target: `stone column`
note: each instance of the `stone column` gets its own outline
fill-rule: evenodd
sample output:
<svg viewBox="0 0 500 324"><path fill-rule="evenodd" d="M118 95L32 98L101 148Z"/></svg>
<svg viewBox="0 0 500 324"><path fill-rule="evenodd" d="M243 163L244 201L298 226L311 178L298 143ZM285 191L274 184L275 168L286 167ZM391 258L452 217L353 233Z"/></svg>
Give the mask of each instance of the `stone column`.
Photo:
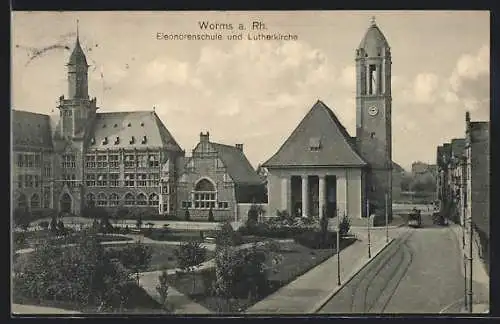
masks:
<svg viewBox="0 0 500 324"><path fill-rule="evenodd" d="M281 179L281 210L288 210L288 195L289 179L286 177L285 177Z"/></svg>
<svg viewBox="0 0 500 324"><path fill-rule="evenodd" d="M337 181L337 214L339 217L343 217L345 215L343 214L347 212L347 180L346 175L344 172L343 174L336 177Z"/></svg>
<svg viewBox="0 0 500 324"><path fill-rule="evenodd" d="M302 175L302 215L303 217L307 217L308 213L308 176L306 175Z"/></svg>
<svg viewBox="0 0 500 324"><path fill-rule="evenodd" d="M319 178L318 198L319 202L319 212L320 218L322 217L326 217L326 215L324 215L323 210L325 205L326 185L325 177L324 175L320 175Z"/></svg>

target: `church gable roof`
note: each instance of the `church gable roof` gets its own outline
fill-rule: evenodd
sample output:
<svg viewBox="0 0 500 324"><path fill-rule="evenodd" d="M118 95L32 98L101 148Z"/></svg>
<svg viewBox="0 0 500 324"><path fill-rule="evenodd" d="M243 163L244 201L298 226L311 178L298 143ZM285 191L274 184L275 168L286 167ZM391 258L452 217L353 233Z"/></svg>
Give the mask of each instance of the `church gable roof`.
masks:
<svg viewBox="0 0 500 324"><path fill-rule="evenodd" d="M368 165L356 151L352 142L352 138L332 111L322 102L318 100L306 115L289 137L280 148L268 161L263 164L264 167L311 166L336 166L359 167Z"/></svg>
<svg viewBox="0 0 500 324"><path fill-rule="evenodd" d="M123 148L127 149L155 147L156 148L162 147L174 151L182 151L180 147L158 117L154 111L133 111L131 112L120 112L98 113L96 116L92 131L89 137L92 141L88 144L90 149L110 149Z"/></svg>
<svg viewBox="0 0 500 324"><path fill-rule="evenodd" d="M226 168L229 175L236 184L243 185L260 185L262 181L256 172L253 168L248 160L242 150L233 146L218 143L210 142L210 143L216 152Z"/></svg>
<svg viewBox="0 0 500 324"><path fill-rule="evenodd" d="M26 111L12 110L12 129L13 145L19 147L26 147L42 149L53 149L53 146L51 130L51 121L49 115L39 114Z"/></svg>

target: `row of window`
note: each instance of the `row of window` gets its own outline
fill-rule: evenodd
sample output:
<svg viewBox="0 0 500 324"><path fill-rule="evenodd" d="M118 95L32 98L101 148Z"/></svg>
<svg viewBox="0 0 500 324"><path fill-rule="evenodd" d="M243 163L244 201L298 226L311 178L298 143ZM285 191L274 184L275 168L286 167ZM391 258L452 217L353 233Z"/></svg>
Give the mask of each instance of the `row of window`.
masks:
<svg viewBox="0 0 500 324"><path fill-rule="evenodd" d="M126 193L123 198L123 206L132 206L136 205L141 206L159 206L159 196L155 193L150 194L148 198L143 192L135 196L131 193ZM121 201L119 194L113 193L108 196L104 193L99 193L97 196L89 192L86 197L86 201L88 206L119 206Z"/></svg>
<svg viewBox="0 0 500 324"><path fill-rule="evenodd" d="M195 200L194 203L194 208L197 209L210 209L210 208L214 209L216 205L216 201L203 201ZM220 201L221 202L217 202L217 205L218 209L228 209L229 207L229 203ZM193 202L191 201L182 201L182 208L184 209L193 207Z"/></svg>
<svg viewBox="0 0 500 324"><path fill-rule="evenodd" d="M39 194L35 193L30 197L29 206L33 209L42 207L40 203L40 198ZM50 208L50 188L45 188L43 194L43 208ZM17 206L20 208L26 208L28 207L28 203L26 195L22 194L21 193L17 200Z"/></svg>
<svg viewBox="0 0 500 324"><path fill-rule="evenodd" d="M61 167L64 168L76 168L76 155L74 154L63 154L61 158Z"/></svg>
<svg viewBox="0 0 500 324"><path fill-rule="evenodd" d="M17 153L16 156L16 163L17 167L38 168L42 167L41 166L41 154L39 153Z"/></svg>
<svg viewBox="0 0 500 324"><path fill-rule="evenodd" d="M119 168L121 160L119 154L102 155L93 155L87 154L85 160L85 164L87 168ZM145 167L143 168L155 167L159 167L159 159L158 155L136 154L125 154L124 159L124 167L126 168Z"/></svg>
<svg viewBox="0 0 500 324"><path fill-rule="evenodd" d="M38 175L25 175L21 174L17 176L17 188L38 188L40 185L41 181L41 177Z"/></svg>
<svg viewBox="0 0 500 324"><path fill-rule="evenodd" d="M160 177L159 173L136 173L125 173L123 180L120 179L120 174L115 173L103 174L86 174L86 186L91 187L119 187L123 182L123 186L128 187L160 187Z"/></svg>

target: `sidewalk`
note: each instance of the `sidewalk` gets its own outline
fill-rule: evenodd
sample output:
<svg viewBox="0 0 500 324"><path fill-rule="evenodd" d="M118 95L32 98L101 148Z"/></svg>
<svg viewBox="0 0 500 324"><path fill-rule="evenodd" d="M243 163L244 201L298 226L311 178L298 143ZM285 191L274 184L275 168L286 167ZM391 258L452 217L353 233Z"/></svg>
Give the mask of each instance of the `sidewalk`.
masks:
<svg viewBox="0 0 500 324"><path fill-rule="evenodd" d="M15 315L21 315L44 314L50 314L54 315L61 314L81 314L77 311L72 311L64 309L49 307L38 306L32 305L12 304L11 313Z"/></svg>
<svg viewBox="0 0 500 324"><path fill-rule="evenodd" d="M472 289L473 293L473 308L474 312L483 313L489 310L489 306L490 302L489 299L490 279L480 258L478 252L477 246L473 241L473 267L472 271L473 281ZM455 234L457 239L457 243L460 249L462 249L462 229L459 225L453 224L449 224L450 228ZM468 260L464 260L465 255L462 253L461 269L462 275L466 276L463 265L463 262L468 262ZM466 249L468 249L468 235L466 235ZM467 263L467 269L469 269L469 265Z"/></svg>
<svg viewBox="0 0 500 324"><path fill-rule="evenodd" d="M315 313L325 302L331 298L333 293L337 291L365 266L369 261L374 259L387 245L385 235L372 235L372 258L368 260L367 249L367 241L364 239L356 242L340 252L341 270L341 286L337 286L337 255L333 256L293 281L265 299L255 304L246 311L247 314L300 314Z"/></svg>

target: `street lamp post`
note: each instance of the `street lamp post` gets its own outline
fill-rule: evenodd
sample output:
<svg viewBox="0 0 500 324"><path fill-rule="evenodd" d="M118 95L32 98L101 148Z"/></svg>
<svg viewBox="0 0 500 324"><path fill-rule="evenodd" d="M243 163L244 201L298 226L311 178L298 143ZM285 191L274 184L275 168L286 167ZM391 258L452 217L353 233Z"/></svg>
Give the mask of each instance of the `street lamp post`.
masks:
<svg viewBox="0 0 500 324"><path fill-rule="evenodd" d="M390 242L389 241L388 220L388 212L389 204L388 199L388 195L386 192L385 197L385 206L386 206L385 210L385 214L386 232L386 243Z"/></svg>
<svg viewBox="0 0 500 324"><path fill-rule="evenodd" d="M366 207L367 217L367 222L368 246L368 257L371 258L371 250L370 226L370 216L369 203L369 199L367 199Z"/></svg>
<svg viewBox="0 0 500 324"><path fill-rule="evenodd" d="M336 234L337 240L336 244L337 260L337 274L338 272L337 278L337 282L339 286L341 285L340 268L341 270L340 263L340 221L340 217L337 212L337 236Z"/></svg>
<svg viewBox="0 0 500 324"><path fill-rule="evenodd" d="M473 313L473 299L472 301L473 295L472 287L473 281L473 263L472 248L473 248L472 244L473 236L472 219L472 215L470 215L469 218L469 260L468 258L469 264L469 284L468 295L469 313Z"/></svg>

